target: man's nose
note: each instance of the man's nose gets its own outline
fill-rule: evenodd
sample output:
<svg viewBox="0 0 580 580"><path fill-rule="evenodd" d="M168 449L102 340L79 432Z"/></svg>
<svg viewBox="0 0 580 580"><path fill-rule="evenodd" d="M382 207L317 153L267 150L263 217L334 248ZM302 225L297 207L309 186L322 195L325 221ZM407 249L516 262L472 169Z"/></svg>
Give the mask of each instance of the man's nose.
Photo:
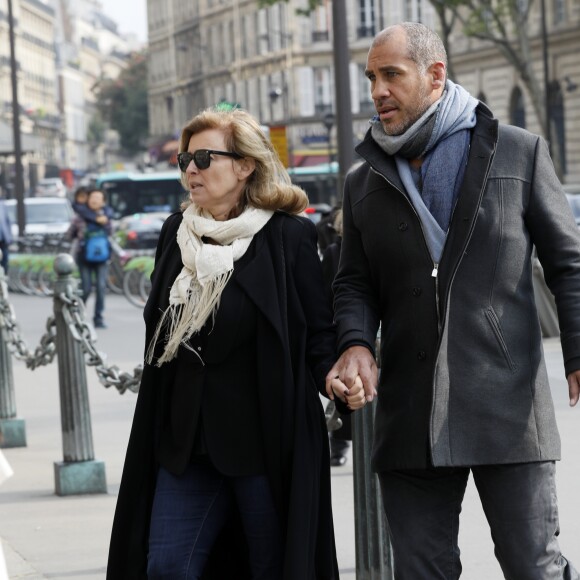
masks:
<svg viewBox="0 0 580 580"><path fill-rule="evenodd" d="M386 81L377 80L375 83L371 92L371 97L375 100L379 100L382 98L390 96L390 84Z"/></svg>

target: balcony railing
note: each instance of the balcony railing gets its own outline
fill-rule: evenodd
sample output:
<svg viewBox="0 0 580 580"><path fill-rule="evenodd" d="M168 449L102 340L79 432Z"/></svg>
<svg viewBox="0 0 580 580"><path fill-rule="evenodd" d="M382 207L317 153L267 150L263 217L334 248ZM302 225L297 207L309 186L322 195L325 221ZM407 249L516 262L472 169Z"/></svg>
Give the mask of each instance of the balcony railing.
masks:
<svg viewBox="0 0 580 580"><path fill-rule="evenodd" d="M321 115L329 113L332 113L332 104L319 103L315 103L315 114L317 115Z"/></svg>
<svg viewBox="0 0 580 580"><path fill-rule="evenodd" d="M365 38L374 37L375 33L375 29L374 25L362 25L364 26L359 26L357 29L357 38Z"/></svg>
<svg viewBox="0 0 580 580"><path fill-rule="evenodd" d="M329 39L329 31L327 30L314 30L316 31L312 31L312 42L321 42L328 41Z"/></svg>

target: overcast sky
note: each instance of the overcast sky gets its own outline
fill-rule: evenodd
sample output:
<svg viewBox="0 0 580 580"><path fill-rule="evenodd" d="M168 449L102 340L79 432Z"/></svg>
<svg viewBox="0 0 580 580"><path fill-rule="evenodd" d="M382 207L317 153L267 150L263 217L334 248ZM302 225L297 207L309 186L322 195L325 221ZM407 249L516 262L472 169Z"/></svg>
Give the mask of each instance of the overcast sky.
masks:
<svg viewBox="0 0 580 580"><path fill-rule="evenodd" d="M100 0L103 6L103 12L118 24L118 29L120 33L132 33L136 34L139 40L145 42L147 39L147 0Z"/></svg>

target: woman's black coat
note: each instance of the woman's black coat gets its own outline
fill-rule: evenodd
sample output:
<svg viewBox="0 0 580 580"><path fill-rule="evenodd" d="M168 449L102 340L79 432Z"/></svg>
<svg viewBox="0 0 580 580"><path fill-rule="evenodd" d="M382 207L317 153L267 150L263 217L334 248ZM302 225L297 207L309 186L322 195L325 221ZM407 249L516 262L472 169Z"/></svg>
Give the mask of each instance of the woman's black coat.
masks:
<svg viewBox="0 0 580 580"><path fill-rule="evenodd" d="M323 288L321 268L316 249L316 229L308 219L277 212L252 241L253 258L237 271L235 279L258 308L257 340L260 412L267 472L280 518L286 532L284 571L284 580L330 580L338 577L331 506L329 456L324 415L318 392L324 390L325 376L335 360L335 335L330 304ZM155 454L162 411L163 385L173 378L172 363L160 367L145 365L127 452L112 532L107 575L108 580L145 579L149 521L157 468ZM164 225L159 241L150 297L144 313L146 325L146 345L151 338L160 315L168 304L169 289L182 266L176 234L182 218L180 213L171 215ZM216 580L248 577L241 536L234 531L228 538L224 535L214 550L207 577Z"/></svg>

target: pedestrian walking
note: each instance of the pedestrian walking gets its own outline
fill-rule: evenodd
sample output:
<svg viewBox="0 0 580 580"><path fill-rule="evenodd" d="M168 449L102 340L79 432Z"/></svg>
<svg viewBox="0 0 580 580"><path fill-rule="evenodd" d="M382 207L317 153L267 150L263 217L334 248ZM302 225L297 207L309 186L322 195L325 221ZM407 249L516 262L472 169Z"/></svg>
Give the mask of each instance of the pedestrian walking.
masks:
<svg viewBox="0 0 580 580"><path fill-rule="evenodd" d="M557 304L565 369L571 406L578 402L580 374L580 240L578 230L552 164L545 140L522 129L497 123L488 107L446 77L446 53L440 38L421 23L404 23L384 29L374 39L367 57L366 73L377 113L364 139L355 149L365 162L345 178L341 259L335 283L335 310L340 358L327 377L327 384L351 386L356 376L362 378L368 401L378 395L371 467L378 473L394 554L396 579L456 579L461 573L458 540L459 515L468 477L472 474L491 530L496 555L506 579L579 579L578 571L560 552L554 464L560 457L560 442L541 343L541 332L533 294L531 257L534 245ZM378 381L373 346L381 323L381 373Z"/></svg>
<svg viewBox="0 0 580 580"><path fill-rule="evenodd" d="M319 393L325 392L325 376L337 357L330 299L324 291L314 224L299 215L307 205L307 195L293 184L258 122L243 110L223 111L209 109L194 117L182 131L178 164L190 198L183 208L165 221L158 243L151 293L144 311L146 326L146 360L118 500L110 548L107 576L109 580L137 578L285 579L338 579L331 505L328 439ZM335 393L354 410L363 405L364 393L361 382L347 393L337 383Z"/></svg>
<svg viewBox="0 0 580 580"><path fill-rule="evenodd" d="M111 248L109 237L112 231L111 214L110 210L106 205L106 199L103 191L96 189L87 192L86 207L81 207L82 203L77 205L76 211L66 236L73 241L75 257L81 276L82 299L86 303L94 288L96 295L93 320L95 328L106 328L104 317L105 298L108 273L108 263L111 253Z"/></svg>

